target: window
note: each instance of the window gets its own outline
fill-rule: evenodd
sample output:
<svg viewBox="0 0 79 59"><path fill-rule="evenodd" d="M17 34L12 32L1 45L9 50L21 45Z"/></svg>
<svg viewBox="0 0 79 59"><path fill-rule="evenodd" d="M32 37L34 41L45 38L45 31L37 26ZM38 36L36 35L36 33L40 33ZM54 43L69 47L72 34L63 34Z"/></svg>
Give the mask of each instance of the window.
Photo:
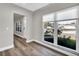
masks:
<svg viewBox="0 0 79 59"><path fill-rule="evenodd" d="M50 22L48 21L54 21L54 14L47 14L49 15L44 15L43 18L43 22L48 22L46 21Z"/></svg>
<svg viewBox="0 0 79 59"><path fill-rule="evenodd" d="M64 20L77 18L77 9L76 8L74 9L67 10L60 12L58 12L57 15L57 20Z"/></svg>
<svg viewBox="0 0 79 59"><path fill-rule="evenodd" d="M76 32L76 26L75 28L76 24L76 20L70 20L68 21L63 21L57 22L58 24L58 45L59 45L73 49L76 49L76 38L75 40Z"/></svg>
<svg viewBox="0 0 79 59"><path fill-rule="evenodd" d="M54 14L51 14L43 16L43 20L44 30L44 39L45 41L53 43L54 41L54 34L53 36L54 32L53 22L54 20Z"/></svg>
<svg viewBox="0 0 79 59"><path fill-rule="evenodd" d="M76 35L76 18L78 18L77 15L77 9L75 7L74 9L66 10L58 13L57 16L57 20L58 30L57 28L58 32L57 34L58 38L57 36L58 40L58 45L59 45L69 48L76 50L76 37L75 39ZM61 21L60 22L60 20L61 20Z"/></svg>
<svg viewBox="0 0 79 59"><path fill-rule="evenodd" d="M22 22L21 21L17 21L16 24L16 31L21 32L22 32Z"/></svg>
<svg viewBox="0 0 79 59"><path fill-rule="evenodd" d="M44 15L43 18L44 32L44 40L55 44L57 45L61 45L60 46L72 49L76 50L76 22L78 17L77 14L77 8L72 8L74 9L65 10L60 12L52 13L54 14Z"/></svg>

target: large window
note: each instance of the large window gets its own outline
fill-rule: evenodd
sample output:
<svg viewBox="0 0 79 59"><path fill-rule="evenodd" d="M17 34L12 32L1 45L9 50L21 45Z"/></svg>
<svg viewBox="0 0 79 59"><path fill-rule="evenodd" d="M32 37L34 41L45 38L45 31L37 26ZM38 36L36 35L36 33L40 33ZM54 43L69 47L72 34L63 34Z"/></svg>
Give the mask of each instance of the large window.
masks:
<svg viewBox="0 0 79 59"><path fill-rule="evenodd" d="M77 9L69 9L71 10L66 10L58 13L57 15L57 19L55 19L59 21L57 21L58 29L58 34L57 32L58 40L58 45L59 45L70 48L75 50L76 48L76 37L75 39L76 35L76 23L77 13Z"/></svg>
<svg viewBox="0 0 79 59"><path fill-rule="evenodd" d="M57 45L61 45L60 46L72 49L76 50L76 22L78 18L77 13L77 8L73 8L73 9L66 10L54 13L55 14L51 14L43 16L43 20L44 30L44 40L49 42L54 43Z"/></svg>

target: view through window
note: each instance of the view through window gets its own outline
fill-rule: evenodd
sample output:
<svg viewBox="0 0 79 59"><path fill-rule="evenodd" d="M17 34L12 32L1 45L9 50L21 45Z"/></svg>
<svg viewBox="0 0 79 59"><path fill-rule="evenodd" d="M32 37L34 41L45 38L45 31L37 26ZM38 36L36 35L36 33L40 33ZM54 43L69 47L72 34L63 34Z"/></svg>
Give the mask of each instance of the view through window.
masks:
<svg viewBox="0 0 79 59"><path fill-rule="evenodd" d="M44 34L44 40L48 42L55 43L56 43L56 42L53 41L56 40L57 42L57 44L58 45L72 49L76 50L76 21L78 17L77 14L77 8L75 8L73 9L66 10L59 12L58 12L51 14L45 15L43 16L43 20ZM56 35L57 39L55 39L54 38L55 35L53 34L56 34L55 32L54 32L56 29L57 33L57 35ZM55 29L54 25L57 25L57 28Z"/></svg>
<svg viewBox="0 0 79 59"><path fill-rule="evenodd" d="M55 15L52 14L50 14L43 17L43 19L44 31L44 40L48 42L53 43L54 41L54 31L53 22L54 18L52 17Z"/></svg>
<svg viewBox="0 0 79 59"><path fill-rule="evenodd" d="M76 49L76 41L75 37L76 33L76 20L70 20L68 21L61 21L57 22L58 24L58 31L59 29L58 34L58 45L64 46L69 48Z"/></svg>

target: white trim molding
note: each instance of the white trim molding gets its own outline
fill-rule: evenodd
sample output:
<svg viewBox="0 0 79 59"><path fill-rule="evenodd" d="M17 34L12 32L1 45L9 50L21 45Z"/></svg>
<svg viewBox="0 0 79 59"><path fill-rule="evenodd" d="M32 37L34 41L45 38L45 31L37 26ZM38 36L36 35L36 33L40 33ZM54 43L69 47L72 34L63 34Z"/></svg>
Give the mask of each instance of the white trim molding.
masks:
<svg viewBox="0 0 79 59"><path fill-rule="evenodd" d="M27 43L31 43L32 42L36 40L26 40Z"/></svg>
<svg viewBox="0 0 79 59"><path fill-rule="evenodd" d="M9 49L14 48L14 45L12 45L2 48L0 48L0 51L8 50Z"/></svg>
<svg viewBox="0 0 79 59"><path fill-rule="evenodd" d="M16 35L20 37L24 38L24 37L16 33L13 34Z"/></svg>
<svg viewBox="0 0 79 59"><path fill-rule="evenodd" d="M55 50L65 54L71 56L75 56L77 55L70 53L72 52L68 52L58 48L54 47L50 44L47 44L41 41L35 40L34 41L36 42L43 45ZM53 45L54 45L54 44L53 43Z"/></svg>
<svg viewBox="0 0 79 59"><path fill-rule="evenodd" d="M76 55L70 52L65 51L61 49L55 47L50 44L47 43L47 44L43 41L34 40L30 40L26 42L29 43L33 42L33 41L43 45L50 48L60 52L70 56L76 56ZM54 43L53 45L55 45Z"/></svg>

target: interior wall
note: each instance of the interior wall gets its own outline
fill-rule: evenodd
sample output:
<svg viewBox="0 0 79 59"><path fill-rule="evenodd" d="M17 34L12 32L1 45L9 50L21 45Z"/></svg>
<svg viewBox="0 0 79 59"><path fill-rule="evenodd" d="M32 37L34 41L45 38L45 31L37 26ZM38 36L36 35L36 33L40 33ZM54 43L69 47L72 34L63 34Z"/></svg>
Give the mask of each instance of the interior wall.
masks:
<svg viewBox="0 0 79 59"><path fill-rule="evenodd" d="M9 4L4 3L6 4L3 3L1 4L0 5L0 51L3 50L13 47L14 43L13 45L14 41L13 39L13 35L14 29L13 31L14 22L13 24L14 20L14 13L20 14L26 16L27 18L27 26L26 24L27 27L25 35L27 37L24 37L28 40L31 40L32 38L32 12L24 9L16 6L17 5Z"/></svg>
<svg viewBox="0 0 79 59"><path fill-rule="evenodd" d="M0 48L2 51L2 48L7 48L5 47L13 46L13 16L11 8L10 8L7 6L3 4L0 4Z"/></svg>

